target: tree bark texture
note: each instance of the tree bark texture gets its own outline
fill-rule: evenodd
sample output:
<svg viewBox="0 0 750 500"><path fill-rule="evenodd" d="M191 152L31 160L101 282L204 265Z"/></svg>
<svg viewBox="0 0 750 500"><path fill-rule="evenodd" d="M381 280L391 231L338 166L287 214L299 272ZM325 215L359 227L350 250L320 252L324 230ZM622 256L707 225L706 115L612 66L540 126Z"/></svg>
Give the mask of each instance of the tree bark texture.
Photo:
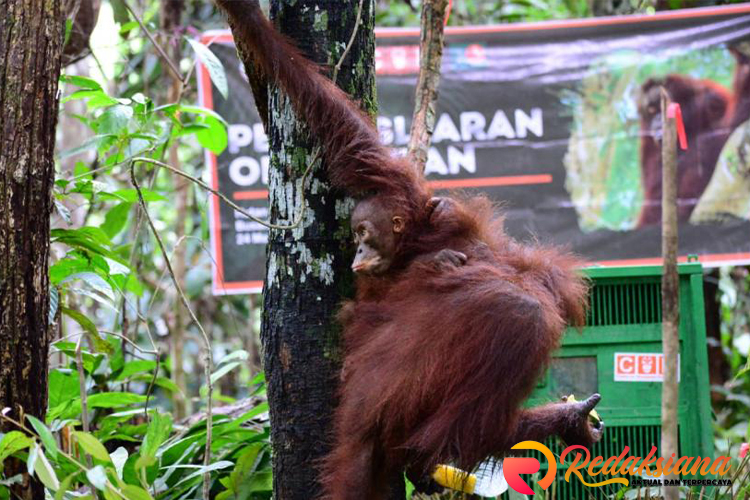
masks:
<svg viewBox="0 0 750 500"><path fill-rule="evenodd" d="M23 414L31 414L43 420L47 402L47 363L49 336L49 298L48 259L50 240L51 191L54 179L54 165L53 156L58 108L58 85L64 26L60 0L0 0L0 408L10 407L13 418L23 420ZM14 491L20 498L33 499L45 498L40 483L19 487ZM15 464L5 471L9 476L26 470L25 464Z"/></svg>
<svg viewBox="0 0 750 500"><path fill-rule="evenodd" d="M314 155L316 141L309 137L306 127L296 120L288 99L275 88L270 88L268 131L271 156L269 179L271 220L285 225L294 221L300 209L303 189L306 209L302 224L294 230L270 230L261 337L270 408L274 479L274 495L277 500L308 500L319 495L318 460L330 450L332 414L335 407L341 360L340 329L334 317L343 298L352 296L354 287L350 266L353 255L350 243L349 214L354 202L329 186L324 166L316 165L303 187L300 178ZM303 0L272 0L271 16L279 30L292 38L308 57L330 70L335 67L345 50L356 24L359 1ZM367 112L375 115L374 31L373 1L362 2L361 24L337 77L337 84L359 101Z"/></svg>
<svg viewBox="0 0 750 500"><path fill-rule="evenodd" d="M664 377L662 387L662 400L661 421L662 425L661 444L661 456L668 458L673 454L678 455L678 412L679 390L677 378L679 354L679 281L677 269L677 252L678 248L677 219L677 138L676 118L667 116L668 97L663 94L662 101L662 114L664 125L662 139L663 190L662 197L662 253L664 263L662 281L662 336L664 359ZM679 496L679 487L664 487L664 496L666 500L677 500Z"/></svg>

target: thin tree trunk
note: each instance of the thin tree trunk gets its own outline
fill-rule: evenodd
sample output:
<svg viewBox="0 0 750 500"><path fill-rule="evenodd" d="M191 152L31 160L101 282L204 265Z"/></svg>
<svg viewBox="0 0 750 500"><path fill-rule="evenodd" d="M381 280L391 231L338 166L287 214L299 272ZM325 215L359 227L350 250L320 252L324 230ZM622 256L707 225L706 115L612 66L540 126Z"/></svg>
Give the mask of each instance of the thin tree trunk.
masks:
<svg viewBox="0 0 750 500"><path fill-rule="evenodd" d="M270 231L261 337L270 408L274 479L274 497L278 500L308 500L319 495L317 462L330 450L331 425L341 360L340 329L334 317L342 299L353 294L348 218L352 203L330 188L324 168L315 168L305 186L306 213L302 227L291 231ZM291 37L310 58L331 68L336 66L350 39L355 26L359 2L331 2L320 0L273 0L271 4L272 17L281 31ZM269 137L271 152L271 166L269 176L271 216L274 221L284 223L292 221L298 213L301 187L298 181L313 155L314 141L309 138L304 126L295 120L288 100L274 88L269 93ZM361 102L366 111L374 115L375 76L374 67L373 2L362 2L361 22L354 41L338 74L337 83Z"/></svg>
<svg viewBox="0 0 750 500"><path fill-rule="evenodd" d="M172 377L175 384L180 390L173 395L175 419L182 419L192 412L188 406L187 389L184 367L184 354L185 330L189 322L186 317L186 311L180 302L179 296L175 295L174 319L170 333L170 341L172 364ZM185 235L188 216L189 181L181 177L174 176L177 215L175 233L177 243L173 257L175 277L183 290L185 289L186 259L187 246L183 240ZM184 0L165 0L161 5L161 13L162 29L166 36L163 45L177 68L182 56L180 35L179 31L184 4ZM169 81L167 101L173 103L180 99L183 91L183 83L169 70L166 74ZM181 169L178 153L178 144L174 141L169 148L169 163L177 169Z"/></svg>
<svg viewBox="0 0 750 500"><path fill-rule="evenodd" d="M408 154L415 166L420 172L424 172L426 164L435 123L435 108L438 96L438 88L444 43L444 25L448 0L424 0L422 5L421 22L420 63L420 70L417 83L415 104L408 148Z"/></svg>
<svg viewBox="0 0 750 500"><path fill-rule="evenodd" d="M677 376L678 370L679 338L679 285L677 267L677 246L678 248L676 195L677 189L677 138L675 117L667 117L668 98L663 90L661 107L664 126L662 138L662 184L663 188L662 199L662 253L664 261L662 283L662 330L664 361L664 378L662 386L662 401L661 420L662 424L661 447L661 455L667 459L678 452L678 401L679 397ZM679 487L664 487L665 500L679 500ZM669 479L675 479L677 475L672 475Z"/></svg>
<svg viewBox="0 0 750 500"><path fill-rule="evenodd" d="M0 0L0 126L0 408L9 407L13 417L22 421L25 413L44 419L47 401L47 359L50 334L48 262L50 238L51 191L54 179L54 165L53 156L58 109L58 84L63 36L63 17L60 0ZM42 484L27 481L24 485L16 486L13 491L20 499L44 499ZM25 464L15 463L6 468L5 474L26 473Z"/></svg>

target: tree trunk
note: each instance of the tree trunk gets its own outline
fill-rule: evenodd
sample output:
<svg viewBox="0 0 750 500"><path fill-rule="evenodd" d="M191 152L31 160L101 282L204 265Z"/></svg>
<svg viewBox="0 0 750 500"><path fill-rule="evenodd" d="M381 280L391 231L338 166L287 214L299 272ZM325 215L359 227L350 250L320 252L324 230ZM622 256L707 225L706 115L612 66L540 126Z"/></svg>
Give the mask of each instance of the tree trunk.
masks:
<svg viewBox="0 0 750 500"><path fill-rule="evenodd" d="M341 362L340 329L334 317L342 299L353 294L353 281L350 266L352 256L348 220L352 202L329 187L324 168L316 166L304 186L306 213L301 227L291 231L270 230L261 337L270 408L274 479L274 495L277 500L307 500L319 494L317 461L329 451L332 413L336 405L335 395ZM275 223L291 223L299 213L301 190L299 179L313 155L315 141L309 138L304 126L294 119L288 100L275 89L269 89L269 140L271 151L271 164L269 176L271 216ZM281 31L289 36L313 60L331 69L336 66L351 37L357 15L359 2L329 2L321 0L272 0L272 17ZM362 103L368 113L375 114L375 92L373 16L373 3L362 2L361 22L354 41L338 74L337 83Z"/></svg>
<svg viewBox="0 0 750 500"><path fill-rule="evenodd" d="M185 332L189 323L185 309L180 302L180 297L175 293L174 318L170 334L170 347L172 362L172 380L179 389L173 396L173 411L176 419L182 419L192 413L189 403L187 383L185 378L184 357ZM176 222L175 235L177 243L173 257L175 277L183 290L185 289L185 277L187 270L187 245L185 240L190 191L188 180L174 175L174 195L176 199ZM165 34L163 46L166 47L167 54L178 68L182 57L180 32L182 14L184 10L184 0L166 0L161 3L161 21L162 29ZM180 101L183 91L183 82L168 70L165 75L169 83L166 102L173 103ZM168 153L170 165L178 169L182 169L178 153L178 142L171 142Z"/></svg>
<svg viewBox="0 0 750 500"><path fill-rule="evenodd" d="M22 420L25 413L44 419L47 400L47 362L49 338L49 297L48 264L51 202L51 190L54 179L54 165L53 156L58 108L58 84L63 36L63 18L60 0L0 0L0 117L0 408L10 407L13 418ZM44 499L43 486L34 482L16 488L13 492L23 499ZM9 475L25 471L25 465L12 463L5 473Z"/></svg>
<svg viewBox="0 0 750 500"><path fill-rule="evenodd" d="M664 125L662 139L662 184L663 188L662 201L662 254L663 258L662 295L662 337L664 360L664 374L662 386L661 433L661 455L667 459L678 452L678 413L679 389L677 377L679 357L679 280L677 266L678 237L677 214L677 130L675 117L668 117L667 109L669 102L666 91L662 90L661 112ZM675 486L663 487L665 500L679 500L679 488ZM664 475L664 479L678 479L676 474Z"/></svg>

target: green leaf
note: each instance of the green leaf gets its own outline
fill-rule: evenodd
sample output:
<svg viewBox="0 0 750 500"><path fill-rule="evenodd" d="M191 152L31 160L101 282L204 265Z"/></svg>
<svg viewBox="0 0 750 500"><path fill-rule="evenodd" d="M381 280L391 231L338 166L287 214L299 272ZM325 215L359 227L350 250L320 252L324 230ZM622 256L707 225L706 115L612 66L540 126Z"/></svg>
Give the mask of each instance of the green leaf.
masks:
<svg viewBox="0 0 750 500"><path fill-rule="evenodd" d="M130 17L129 12L124 4L123 0L110 0L110 4L113 10L115 22L121 25L130 22Z"/></svg>
<svg viewBox="0 0 750 500"><path fill-rule="evenodd" d="M101 229L92 227L84 227L76 229L62 229L58 228L51 231L51 237L54 243L62 243L85 252L106 257L115 257L108 247L111 246L111 242L106 234Z"/></svg>
<svg viewBox="0 0 750 500"><path fill-rule="evenodd" d="M58 285L66 278L71 275L82 272L93 272L97 269L89 260L77 258L64 258L54 263L50 268L50 279L53 284Z"/></svg>
<svg viewBox="0 0 750 500"><path fill-rule="evenodd" d="M101 198L104 199L115 199L131 203L135 203L139 201L136 189L122 189L106 193L102 193ZM141 188L141 190L144 200L148 202L155 201L168 201L168 198L156 192L147 189Z"/></svg>
<svg viewBox="0 0 750 500"><path fill-rule="evenodd" d="M221 62L218 58L208 47L196 40L185 37L195 52L199 60L206 68L212 81L222 96L227 100L228 94L228 87L226 75L224 68Z"/></svg>
<svg viewBox="0 0 750 500"><path fill-rule="evenodd" d="M242 366L241 362L236 361L229 363L225 364L220 368L213 373L210 378L213 385L215 383L225 375L232 370L237 367Z"/></svg>
<svg viewBox="0 0 750 500"><path fill-rule="evenodd" d="M142 403L147 400L147 396L124 392L104 392L91 395L88 399L88 406L92 408L96 407L103 408L112 408Z"/></svg>
<svg viewBox="0 0 750 500"><path fill-rule="evenodd" d="M122 500L122 496L110 485L108 485L103 493L103 495L105 500Z"/></svg>
<svg viewBox="0 0 750 500"><path fill-rule="evenodd" d="M93 109L104 106L110 106L118 104L118 101L106 94L107 93L100 89L98 90L80 90L71 94L63 99L62 102L63 103L73 100L84 99L90 99L88 102L88 107Z"/></svg>
<svg viewBox="0 0 750 500"><path fill-rule="evenodd" d="M93 174L90 174L91 170L88 165L87 165L82 161L76 161L74 168L74 177L84 180L93 180Z"/></svg>
<svg viewBox="0 0 750 500"><path fill-rule="evenodd" d="M82 88L88 89L101 90L102 88L100 84L94 80L90 78L76 75L64 75L60 78L63 82L72 84Z"/></svg>
<svg viewBox="0 0 750 500"><path fill-rule="evenodd" d="M120 103L120 101L107 95L103 93L99 95L93 96L87 101L87 106L90 110L94 110L99 108L112 106L116 104Z"/></svg>
<svg viewBox="0 0 750 500"><path fill-rule="evenodd" d="M144 288L142 284L134 274L130 274L127 278L126 285L125 283L125 288L127 291L132 293L139 297L143 296Z"/></svg>
<svg viewBox="0 0 750 500"><path fill-rule="evenodd" d="M45 448L54 461L57 458L58 450L57 442L49 429L45 424L36 418L30 415L26 415L27 420L29 421L34 429L37 433Z"/></svg>
<svg viewBox="0 0 750 500"><path fill-rule="evenodd" d="M122 371L117 376L115 380L124 380L138 373L147 372L153 372L157 365L156 361L142 360L136 360L125 363Z"/></svg>
<svg viewBox="0 0 750 500"><path fill-rule="evenodd" d="M92 272L81 272L67 276L60 284L71 282L76 280L80 280L96 291L107 297L114 302L115 298L115 294L110 285L101 277L97 274ZM96 331L95 326L93 331Z"/></svg>
<svg viewBox="0 0 750 500"><path fill-rule="evenodd" d="M78 323L84 330L93 343L95 349L99 352L107 354L112 354L114 351L111 345L99 336L98 330L93 322L86 316L79 312L65 307L61 308L62 313L69 317ZM114 293L110 299L114 300Z"/></svg>
<svg viewBox="0 0 750 500"><path fill-rule="evenodd" d="M128 32L139 27L139 26L137 21L131 21L123 24L122 25L120 29L119 34L124 37Z"/></svg>
<svg viewBox="0 0 750 500"><path fill-rule="evenodd" d="M127 130L127 126L133 116L133 110L131 107L118 104L109 108L101 115L97 121L97 125L96 129L99 134L112 134L119 135Z"/></svg>
<svg viewBox="0 0 750 500"><path fill-rule="evenodd" d="M105 216L105 220L100 227L110 238L112 238L121 232L127 224L130 210L133 203L123 202L108 210Z"/></svg>
<svg viewBox="0 0 750 500"><path fill-rule="evenodd" d="M162 414L158 412L154 412L141 448L140 454L155 457L159 447L169 436L172 429L172 422L171 415L167 413Z"/></svg>
<svg viewBox="0 0 750 500"><path fill-rule="evenodd" d="M49 408L52 409L63 403L67 403L72 399L79 396L79 384L77 376L70 374L66 374L59 370L51 370L49 376Z"/></svg>
<svg viewBox="0 0 750 500"><path fill-rule="evenodd" d="M106 449L98 439L91 434L81 431L74 431L73 434L77 439L79 444L84 451L93 457L99 460L110 463L111 459Z"/></svg>
<svg viewBox="0 0 750 500"><path fill-rule="evenodd" d="M130 272L130 268L126 265L112 259L104 257L104 259L109 269L109 274L114 275L120 274L122 275L126 275Z"/></svg>
<svg viewBox="0 0 750 500"><path fill-rule="evenodd" d="M69 18L65 20L65 29L64 34L63 47L65 47L70 39L70 35L72 31L73 24L73 20Z"/></svg>
<svg viewBox="0 0 750 500"><path fill-rule="evenodd" d="M181 394L182 392L178 386L174 382L168 378L164 377L157 377L154 381L155 385L173 393ZM146 378L145 376L138 378Z"/></svg>
<svg viewBox="0 0 750 500"><path fill-rule="evenodd" d="M225 469L234 466L234 462L223 460L225 461L221 461L215 462L208 466L200 466L196 471L181 479L174 487L184 483L196 477L202 476L206 472L210 472Z"/></svg>
<svg viewBox="0 0 750 500"><path fill-rule="evenodd" d="M137 486L128 484L122 488L122 492L128 500L153 500L153 497L145 490Z"/></svg>
<svg viewBox="0 0 750 500"><path fill-rule="evenodd" d="M54 499L57 500L65 500L65 493L69 491L71 484L75 478L81 472L77 471L72 473L65 477L60 486L60 487L55 494Z"/></svg>
<svg viewBox="0 0 750 500"><path fill-rule="evenodd" d="M267 402L263 402L254 408L245 413L239 417L232 420L220 429L218 425L215 434L218 435L235 431L240 428L243 423L259 415L268 411L269 407Z"/></svg>
<svg viewBox="0 0 750 500"><path fill-rule="evenodd" d="M222 480L222 482L235 497L239 494L242 486L246 481L248 477L255 472L259 454L264 448L264 443L252 443L245 449L237 460L235 467L228 478L223 478L227 481ZM230 496L229 498L234 498Z"/></svg>
<svg viewBox="0 0 750 500"><path fill-rule="evenodd" d="M166 105L156 109L162 108L165 111L171 107L184 113L190 113L204 116L213 118L225 125L227 125L227 123L222 116L210 109L204 107L189 105L180 104L175 107L175 105Z"/></svg>
<svg viewBox="0 0 750 500"><path fill-rule="evenodd" d="M58 158L61 160L74 156L83 152L97 150L112 142L116 137L116 135L110 134L98 134L91 137L78 146L61 152L59 153Z"/></svg>
<svg viewBox="0 0 750 500"><path fill-rule="evenodd" d="M45 455L43 450L36 445L35 449L37 453L34 462L34 471L41 482L49 489L56 492L60 487L60 483L54 470Z"/></svg>
<svg viewBox="0 0 750 500"><path fill-rule="evenodd" d="M24 434L18 431L11 431L3 435L2 440L0 440L0 469L1 471L4 460L13 454L19 451L27 448L33 444L33 440Z"/></svg>
<svg viewBox="0 0 750 500"><path fill-rule="evenodd" d="M249 359L249 353L243 349L239 349L234 351L222 358L218 363L221 364L227 363L234 360L245 361Z"/></svg>
<svg viewBox="0 0 750 500"><path fill-rule="evenodd" d="M100 465L98 465L86 471L86 476L92 486L99 490L104 490L107 483L107 479L105 469Z"/></svg>
<svg viewBox="0 0 750 500"><path fill-rule="evenodd" d="M215 154L221 154L227 146L228 142L228 137L226 128L221 122L212 117L205 118L205 123L209 128L196 133L196 137L201 145Z"/></svg>

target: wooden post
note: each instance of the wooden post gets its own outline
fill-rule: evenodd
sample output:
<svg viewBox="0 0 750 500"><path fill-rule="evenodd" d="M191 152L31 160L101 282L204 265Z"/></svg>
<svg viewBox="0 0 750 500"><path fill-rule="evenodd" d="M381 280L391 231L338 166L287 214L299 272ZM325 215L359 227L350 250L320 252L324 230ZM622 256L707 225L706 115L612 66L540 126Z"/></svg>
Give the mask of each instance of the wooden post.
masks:
<svg viewBox="0 0 750 500"><path fill-rule="evenodd" d="M679 285L677 267L677 251L678 247L676 194L677 188L677 137L676 114L669 109L670 102L666 91L662 89L661 109L663 122L662 151L662 240L663 270L661 294L662 304L662 338L664 358L664 373L662 389L662 400L661 421L662 425L661 444L661 455L667 460L674 455L673 460L677 461L678 445L678 412L679 390L677 377L679 358ZM677 486L664 487L664 500L679 500L679 490ZM676 475L662 477L676 479Z"/></svg>
<svg viewBox="0 0 750 500"><path fill-rule="evenodd" d="M420 172L424 172L435 122L435 104L437 100L437 87L439 82L444 40L444 25L448 0L423 0L421 18L420 69L416 90L416 99L408 147L408 156Z"/></svg>

